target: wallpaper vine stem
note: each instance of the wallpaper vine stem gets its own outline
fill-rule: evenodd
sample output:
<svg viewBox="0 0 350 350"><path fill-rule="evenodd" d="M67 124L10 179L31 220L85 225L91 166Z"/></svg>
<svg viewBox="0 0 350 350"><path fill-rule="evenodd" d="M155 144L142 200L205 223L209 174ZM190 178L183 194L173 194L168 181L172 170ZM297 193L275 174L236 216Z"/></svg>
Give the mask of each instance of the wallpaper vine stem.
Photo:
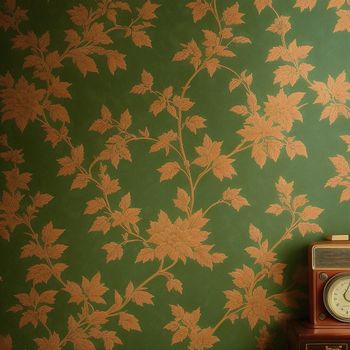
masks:
<svg viewBox="0 0 350 350"><path fill-rule="evenodd" d="M304 250L308 243L335 229L344 232L349 225L350 165L342 143L350 150L350 135L346 134L350 112L348 104L350 84L347 80L348 61L345 50L350 30L350 0L344 0L250 0L193 0L179 1L157 0L111 0L49 1L3 0L0 11L1 48L4 58L0 67L0 97L2 125L0 143L2 197L0 201L0 287L2 298L0 312L0 350L32 349L39 350L187 349L192 350L219 349L280 349L286 344L282 330L291 318L305 316L306 294Z"/></svg>

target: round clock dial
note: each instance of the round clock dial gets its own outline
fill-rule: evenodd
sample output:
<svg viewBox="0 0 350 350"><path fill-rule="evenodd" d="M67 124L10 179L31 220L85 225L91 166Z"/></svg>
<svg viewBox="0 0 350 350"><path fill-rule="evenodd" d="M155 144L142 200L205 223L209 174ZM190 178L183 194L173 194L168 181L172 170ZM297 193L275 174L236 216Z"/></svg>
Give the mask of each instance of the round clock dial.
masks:
<svg viewBox="0 0 350 350"><path fill-rule="evenodd" d="M343 322L350 322L350 273L339 273L331 278L327 283L324 289L323 294L323 298L325 306L328 312L336 319Z"/></svg>

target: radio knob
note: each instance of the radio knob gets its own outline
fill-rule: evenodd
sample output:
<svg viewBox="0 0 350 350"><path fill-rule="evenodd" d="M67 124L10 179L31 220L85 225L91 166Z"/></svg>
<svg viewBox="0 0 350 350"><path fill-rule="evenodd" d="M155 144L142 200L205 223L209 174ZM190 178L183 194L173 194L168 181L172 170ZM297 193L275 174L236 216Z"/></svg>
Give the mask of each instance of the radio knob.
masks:
<svg viewBox="0 0 350 350"><path fill-rule="evenodd" d="M322 272L319 276L320 280L324 281L328 279L328 275L326 273Z"/></svg>
<svg viewBox="0 0 350 350"><path fill-rule="evenodd" d="M324 313L320 313L319 316L318 316L321 321L325 320L326 318L326 314Z"/></svg>

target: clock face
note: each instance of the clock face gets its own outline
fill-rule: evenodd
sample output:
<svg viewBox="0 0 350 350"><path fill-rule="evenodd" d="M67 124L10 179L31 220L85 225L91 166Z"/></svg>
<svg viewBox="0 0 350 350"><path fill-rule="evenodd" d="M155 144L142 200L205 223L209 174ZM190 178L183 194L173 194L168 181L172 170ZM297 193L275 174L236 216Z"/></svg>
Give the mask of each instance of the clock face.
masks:
<svg viewBox="0 0 350 350"><path fill-rule="evenodd" d="M339 273L330 279L327 283L324 289L323 295L324 303L328 312L335 318L340 321L345 322L350 322L350 273Z"/></svg>

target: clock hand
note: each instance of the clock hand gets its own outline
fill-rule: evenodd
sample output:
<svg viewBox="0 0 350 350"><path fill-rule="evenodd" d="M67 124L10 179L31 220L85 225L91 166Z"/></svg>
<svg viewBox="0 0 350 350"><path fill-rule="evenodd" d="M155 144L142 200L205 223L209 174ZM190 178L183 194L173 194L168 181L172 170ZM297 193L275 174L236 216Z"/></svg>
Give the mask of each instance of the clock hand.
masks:
<svg viewBox="0 0 350 350"><path fill-rule="evenodd" d="M350 294L349 296L347 295L350 287L350 281L343 295L344 299L349 302L350 302Z"/></svg>

